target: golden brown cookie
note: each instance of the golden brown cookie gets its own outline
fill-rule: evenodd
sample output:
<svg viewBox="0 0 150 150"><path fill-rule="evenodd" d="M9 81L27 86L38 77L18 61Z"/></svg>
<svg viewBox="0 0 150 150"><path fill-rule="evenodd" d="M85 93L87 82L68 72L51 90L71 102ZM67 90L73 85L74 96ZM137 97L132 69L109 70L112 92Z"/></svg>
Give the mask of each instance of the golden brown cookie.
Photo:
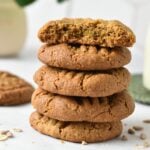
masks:
<svg viewBox="0 0 150 150"><path fill-rule="evenodd" d="M30 123L33 128L42 133L53 137L56 138L68 141L75 142L80 142L85 141L90 143L91 142L98 142L102 141L109 140L116 137L120 135L122 131L122 126L121 121L105 123L97 123L79 122L65 122L52 119L51 119L36 112L35 112L31 114L30 119Z"/></svg>
<svg viewBox="0 0 150 150"><path fill-rule="evenodd" d="M104 20L100 19L96 20L87 18L84 19L80 18L73 19L65 18L61 20L51 21L45 24L39 31L38 36L42 42L48 43L52 45L52 44L65 43L82 44L93 45L97 45L105 47L114 47L118 46L123 47L128 47L132 46L135 42L135 36L133 32L126 26L122 23L118 21L114 20Z"/></svg>
<svg viewBox="0 0 150 150"><path fill-rule="evenodd" d="M134 111L134 106L135 108L134 102L132 98L128 93L127 91L123 91L119 93L112 95L113 96L95 98L83 97L71 97L54 94L51 93L46 91L39 88L39 89L35 90L32 97L32 104L37 111L42 114L48 117L59 120L64 121L75 121L100 122L111 122L121 120L127 117Z"/></svg>
<svg viewBox="0 0 150 150"><path fill-rule="evenodd" d="M130 75L127 69L123 68L116 69L104 71L96 71L98 72L92 71L94 72L71 71L54 68L46 66L42 66L35 74L34 76L34 80L41 88L53 93L70 96L97 97L102 97L111 95L115 93L120 92L128 87L130 80Z"/></svg>
<svg viewBox="0 0 150 150"><path fill-rule="evenodd" d="M31 101L31 96L34 90L32 86L24 80L19 77L7 72L0 71L0 105L14 105L26 103Z"/></svg>
<svg viewBox="0 0 150 150"><path fill-rule="evenodd" d="M109 48L104 48L96 46L76 45L62 43L64 44L61 44L50 46L46 44L42 46L39 50L38 57L42 62L50 66L55 67L68 69L73 70L106 70L114 68L119 68L129 63L131 59L131 55L130 51L126 48L121 47Z"/></svg>

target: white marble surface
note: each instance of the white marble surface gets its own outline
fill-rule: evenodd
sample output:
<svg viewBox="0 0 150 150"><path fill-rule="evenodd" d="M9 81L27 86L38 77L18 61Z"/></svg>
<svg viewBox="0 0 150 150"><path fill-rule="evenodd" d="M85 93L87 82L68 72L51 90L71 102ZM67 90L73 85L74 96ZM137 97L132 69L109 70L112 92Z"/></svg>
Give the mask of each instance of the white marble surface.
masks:
<svg viewBox="0 0 150 150"><path fill-rule="evenodd" d="M12 72L22 77L33 84L36 87L32 79L33 74L41 64L36 57L37 50L41 43L40 43L36 37L37 31L39 27L49 19L61 18L66 16L77 17L111 18L113 18L121 20L132 27L137 34L138 43L132 51L133 58L131 64L127 66L132 73L138 72L142 72L143 66L143 58L144 38L145 32L148 22L147 15L145 16L149 10L150 6L148 1L144 0L145 4L140 5L141 9L135 4L137 8L143 10L137 12L141 15L136 16L136 12L132 12L136 10L131 3L130 5L128 0L112 0L114 1L102 0L98 1L94 0L84 0L80 1L80 0L73 1L73 6L69 4L65 3L58 6L55 2L51 0L47 0L43 1L39 0L40 1L33 5L26 8L28 24L28 35L26 43L24 48L19 56L14 58L0 58L0 70L7 70ZM128 136L129 140L125 142L120 140L120 138L110 141L101 143L84 145L78 144L74 144L66 142L63 145L60 140L57 140L40 134L32 129L29 124L29 116L33 109L29 103L28 105L17 106L13 107L0 107L0 129L6 129L19 128L23 129L23 133L15 133L15 137L4 142L0 142L0 150L25 150L29 149L36 150L69 150L73 150L77 149L82 150L98 150L102 149L111 150L133 150L137 149L136 144L142 145L143 141L139 139L138 135L134 136ZM144 131L147 135L150 143L150 125L141 123L143 119L150 119L150 106L146 106L141 104L136 104L136 108L134 114L123 122L128 125L124 128L124 133L127 134L126 129L135 125L140 125L144 126ZM143 18L143 22L139 22L139 18L137 21L138 23L134 25L134 19L137 19L136 17ZM132 0L132 2L142 2L139 0ZM84 6L85 2L87 4Z"/></svg>

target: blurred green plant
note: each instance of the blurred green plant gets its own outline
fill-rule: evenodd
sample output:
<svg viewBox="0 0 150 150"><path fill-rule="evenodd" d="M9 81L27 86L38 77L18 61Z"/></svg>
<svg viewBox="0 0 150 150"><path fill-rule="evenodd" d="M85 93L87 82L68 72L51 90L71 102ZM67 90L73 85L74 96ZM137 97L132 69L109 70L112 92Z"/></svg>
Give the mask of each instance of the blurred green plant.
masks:
<svg viewBox="0 0 150 150"><path fill-rule="evenodd" d="M67 0L57 0L58 3L62 3L63 2Z"/></svg>
<svg viewBox="0 0 150 150"><path fill-rule="evenodd" d="M15 0L18 4L19 5L22 7L23 7L32 3L38 0ZM63 2L68 0L55 0L59 3L62 3Z"/></svg>

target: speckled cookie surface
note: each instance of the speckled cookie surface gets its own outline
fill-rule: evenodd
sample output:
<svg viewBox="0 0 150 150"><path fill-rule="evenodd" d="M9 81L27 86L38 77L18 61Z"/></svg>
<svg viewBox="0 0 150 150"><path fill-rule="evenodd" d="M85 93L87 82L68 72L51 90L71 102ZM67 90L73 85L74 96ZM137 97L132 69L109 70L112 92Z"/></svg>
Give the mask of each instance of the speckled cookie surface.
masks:
<svg viewBox="0 0 150 150"><path fill-rule="evenodd" d="M123 90L127 88L130 81L130 75L127 69L123 68L115 69L113 70L92 72L72 71L64 70L50 67L46 66L42 66L35 74L34 76L34 80L41 88L53 93L62 94L60 95L75 96L102 97L111 95L115 93L121 92Z"/></svg>
<svg viewBox="0 0 150 150"><path fill-rule="evenodd" d="M32 101L31 100L31 96L34 90L32 86L24 80L10 73L6 72L0 71L0 105L13 105L22 104L28 102Z"/></svg>
<svg viewBox="0 0 150 150"><path fill-rule="evenodd" d="M121 47L109 48L104 48L96 46L78 45L68 44L62 43L64 44L60 44L51 46L44 44L39 50L38 54L38 58L44 63L50 66L55 67L68 69L73 70L106 70L114 68L119 68L129 63L131 59L131 55L130 51L126 48Z"/></svg>
<svg viewBox="0 0 150 150"><path fill-rule="evenodd" d="M115 20L111 20L109 21L100 19L96 20L90 19L80 19L82 18L70 19L66 18L61 20L51 21L45 24L39 31L38 36L42 42L43 42L51 44L66 43L74 43L92 45L97 45L105 47L114 47L119 46L124 47L128 47L132 46L135 42L135 36L131 30L121 22Z"/></svg>
<svg viewBox="0 0 150 150"><path fill-rule="evenodd" d="M33 128L42 133L53 137L56 138L68 141L75 142L80 142L84 141L89 142L98 142L108 140L116 137L120 135L122 131L122 125L120 121L107 123L97 123L79 122L64 122L52 119L51 119L36 112L35 112L31 114L30 119L30 123Z"/></svg>
<svg viewBox="0 0 150 150"><path fill-rule="evenodd" d="M32 100L32 104L37 111L42 114L48 117L59 120L64 121L77 121L104 122L111 122L121 120L129 116L134 110L134 101L133 101L131 96L129 95L127 91L125 91L106 97L95 98L83 97L72 97L64 96L56 94L53 94L39 88L33 93Z"/></svg>

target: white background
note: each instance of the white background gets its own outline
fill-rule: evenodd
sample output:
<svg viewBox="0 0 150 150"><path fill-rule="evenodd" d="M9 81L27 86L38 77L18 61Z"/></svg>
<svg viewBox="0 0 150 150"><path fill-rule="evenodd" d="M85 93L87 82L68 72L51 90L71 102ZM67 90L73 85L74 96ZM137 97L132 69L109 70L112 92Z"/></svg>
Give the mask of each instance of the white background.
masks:
<svg viewBox="0 0 150 150"><path fill-rule="evenodd" d="M37 50L41 44L37 38L37 32L40 27L46 22L51 19L57 19L65 17L87 17L109 19L118 19L125 23L133 29L137 37L137 42L133 49L131 48L133 58L131 64L127 66L132 73L138 72L142 72L143 68L143 63L144 45L147 29L150 19L148 14L150 14L150 0L77 0L66 2L62 4L58 4L53 0L39 0L39 1L25 8L28 24L28 33L26 42L24 47L21 53L18 57L12 58L0 58L0 70L8 70L22 77L36 86L33 81L32 77L35 71L41 65L37 58ZM107 142L96 144L92 144L84 146L79 144L73 144L65 142L63 145L59 140L53 139L49 137L42 135L35 131L31 128L28 122L29 116L33 109L29 103L28 105L13 107L0 107L0 129L22 128L25 132L15 134L15 137L5 142L0 142L0 150L25 150L30 149L35 150L66 149L70 150L77 149L96 150L105 149L110 150L114 149L121 150L125 149L132 150L137 149L135 144L142 144L144 141L139 140L138 136L129 136L129 140L125 142L121 141L120 138ZM140 104L136 104L136 109L134 114L130 117L124 121L129 125L124 128L125 135L128 127L132 127L134 125L143 125L142 120L145 119L150 118L150 107ZM149 137L150 129L150 125L144 125L145 130L144 131Z"/></svg>

